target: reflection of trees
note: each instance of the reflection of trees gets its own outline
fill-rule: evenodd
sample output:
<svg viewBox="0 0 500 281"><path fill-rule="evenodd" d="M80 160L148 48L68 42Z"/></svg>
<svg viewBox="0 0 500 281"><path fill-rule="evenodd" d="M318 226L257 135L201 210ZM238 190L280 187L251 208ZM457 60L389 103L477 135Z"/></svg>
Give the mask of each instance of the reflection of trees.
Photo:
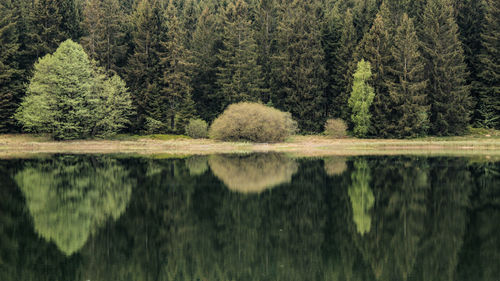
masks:
<svg viewBox="0 0 500 281"><path fill-rule="evenodd" d="M229 189L245 193L258 193L277 185L290 182L293 174L297 172L297 165L295 161L281 154L273 153L267 153L263 154L237 155L214 155L209 158L210 167L215 176L222 180Z"/></svg>
<svg viewBox="0 0 500 281"><path fill-rule="evenodd" d="M36 274L50 275L50 280L285 280L440 280L444 279L492 281L498 276L499 230L498 177L468 165L464 159L408 157L361 157L347 162L347 171L338 177L326 176L323 160L299 159L293 181L259 195L231 192L210 171L192 177L188 162L183 159L154 160L148 159L133 159L123 160L140 185L132 191L126 212L116 222L103 224L78 253L65 260L56 248L31 234L14 240L11 229L21 229L21 225L9 223L8 231L3 231L1 222L8 222L7 214L19 214L24 209L0 204L0 236L3 232L0 254L6 252L16 261L3 260L22 268L8 272L25 272L26 278L0 278L4 280L36 280ZM371 215L371 229L362 236L353 220L356 198L367 197L365 187L358 197L354 186L363 186L368 183L374 199L372 208L362 203L361 213ZM471 221L469 242L461 246L469 209L472 205L474 217ZM35 167L51 167L64 159L51 162L44 161ZM94 167L100 168L105 159L98 159ZM462 267L470 273L454 274ZM472 178L477 191L470 192ZM9 245L3 245L4 237L8 237ZM462 261L457 269L460 250Z"/></svg>
<svg viewBox="0 0 500 281"><path fill-rule="evenodd" d="M371 217L369 213L370 209L373 207L374 201L373 193L369 185L371 178L367 160L359 160L354 163L354 170L351 175L352 182L348 192L352 206L353 216L353 220L356 225L358 233L362 235L369 232L371 227Z"/></svg>
<svg viewBox="0 0 500 281"><path fill-rule="evenodd" d="M425 198L426 192L430 185L428 178L428 166L426 162L418 159L396 158L370 160L369 165L373 179L372 186L376 194L372 220L373 229L364 237L354 233L354 240L362 253L366 262L370 265L377 280L408 280L413 273L419 250L419 244L423 234L426 211L426 202Z"/></svg>
<svg viewBox="0 0 500 281"><path fill-rule="evenodd" d="M204 174L208 169L208 157L206 156L193 156L188 158L187 158L185 162L191 176L196 176Z"/></svg>
<svg viewBox="0 0 500 281"><path fill-rule="evenodd" d="M346 171L347 169L347 165L346 160L348 160L344 157L328 157L324 158L324 168L327 175L332 176L340 175Z"/></svg>
<svg viewBox="0 0 500 281"><path fill-rule="evenodd" d="M90 235L109 218L116 220L124 211L130 198L132 183L128 176L128 172L116 162L107 158L95 157L88 158L68 156L63 156L47 162L29 164L21 171L15 175L15 180L25 195L28 208L33 218L35 230L48 241L53 241L64 254L70 255L79 250L85 243Z"/></svg>
<svg viewBox="0 0 500 281"><path fill-rule="evenodd" d="M466 211L469 206L469 196L471 189L470 173L466 168L466 159L439 159L432 163L431 178L431 188L430 197L433 201L428 210L430 215L427 216L426 227L428 230L428 236L423 245L421 263L422 280L454 280L455 273L461 248L463 241L467 219L467 215Z"/></svg>

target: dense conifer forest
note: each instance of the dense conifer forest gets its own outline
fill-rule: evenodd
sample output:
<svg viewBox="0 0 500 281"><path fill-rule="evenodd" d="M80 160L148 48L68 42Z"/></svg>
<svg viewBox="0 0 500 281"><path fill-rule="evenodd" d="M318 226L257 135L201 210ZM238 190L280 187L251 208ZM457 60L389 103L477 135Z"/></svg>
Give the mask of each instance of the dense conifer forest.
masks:
<svg viewBox="0 0 500 281"><path fill-rule="evenodd" d="M135 133L184 133L184 128L191 118L200 118L210 123L231 104L244 101L259 102L292 114L301 133L321 133L327 119L342 118L355 133L358 120L369 119L362 129L365 136L400 138L430 135L446 136L464 134L469 126L500 129L500 1L494 0L156 0L0 0L0 133L23 132L23 127L15 116L27 93L41 91L30 86L44 63L38 63L45 55L54 53L62 43L69 39L81 45L88 57L92 77L101 75L100 81L109 81L108 96L91 96L97 99L107 99L110 103L99 106L106 109L120 92L130 96L133 114L128 114L123 130ZM352 97L364 92L373 99L367 105L365 96ZM357 77L369 77L356 85ZM41 81L58 80L49 75ZM120 78L125 82L128 92L123 90ZM60 69L73 69L77 66L67 66ZM77 54L77 46L70 49ZM362 60L364 68L357 68Z"/></svg>

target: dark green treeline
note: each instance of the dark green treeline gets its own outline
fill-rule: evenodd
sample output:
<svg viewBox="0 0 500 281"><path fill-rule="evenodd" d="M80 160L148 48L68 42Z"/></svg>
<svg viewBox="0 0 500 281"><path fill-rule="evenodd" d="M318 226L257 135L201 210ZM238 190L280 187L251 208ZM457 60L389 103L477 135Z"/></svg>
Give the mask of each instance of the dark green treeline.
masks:
<svg viewBox="0 0 500 281"><path fill-rule="evenodd" d="M104 156L57 156L47 159L0 161L0 178L2 182L0 209L0 277L4 280L316 280L465 280L492 281L498 277L500 244L498 219L500 215L499 163L463 158L389 157L367 157L311 159L294 160L282 155L217 156L159 160L145 159L114 159ZM245 184L256 175L237 171L259 171L255 161L264 161L276 167L275 180L268 180L268 189L238 190L238 181ZM221 166L236 173L220 174ZM52 228L43 228L49 221Z"/></svg>
<svg viewBox="0 0 500 281"><path fill-rule="evenodd" d="M88 55L107 70L116 73L125 79L132 95L137 113L128 131L140 132L182 133L189 118L199 117L210 122L232 103L243 101L257 101L291 112L303 133L322 132L326 118L341 118L349 122L351 113L347 103L352 87L352 78L357 62L362 59L370 62L373 75L370 82L375 91L375 98L370 110L372 117L369 135L381 137L410 137L426 135L454 135L464 133L468 125L500 129L500 74L499 69L500 7L496 0L424 0L418 1L396 0L31 0L0 0L0 132L17 132L22 130L12 117L24 95L26 85L32 74L32 66L38 58L54 51L60 43L69 38L83 45Z"/></svg>

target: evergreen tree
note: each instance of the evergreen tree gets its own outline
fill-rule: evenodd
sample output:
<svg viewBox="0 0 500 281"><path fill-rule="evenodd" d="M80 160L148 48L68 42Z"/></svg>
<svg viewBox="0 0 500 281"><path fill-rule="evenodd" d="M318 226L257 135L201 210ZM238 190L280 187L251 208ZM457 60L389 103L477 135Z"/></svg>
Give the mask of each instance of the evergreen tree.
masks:
<svg viewBox="0 0 500 281"><path fill-rule="evenodd" d="M369 32L365 34L363 39L358 46L356 54L359 59L364 59L370 63L372 71L372 82L375 93L374 101L371 110L373 114L370 131L371 134L384 137L388 136L387 129L391 122L392 111L387 83L391 80L391 76L387 68L391 62L392 55L391 50L393 39L388 16L390 12L385 4L382 4L380 12L376 16Z"/></svg>
<svg viewBox="0 0 500 281"><path fill-rule="evenodd" d="M12 117L17 107L22 89L21 78L22 72L17 61L20 45L18 39L17 21L19 17L15 13L15 7L11 0L0 0L0 133L12 131L17 127Z"/></svg>
<svg viewBox="0 0 500 281"><path fill-rule="evenodd" d="M469 109L470 105L469 88L466 84L466 66L460 40L458 37L458 28L453 15L453 9L450 0L429 0L426 5L423 17L422 43L423 48L423 52L426 62L426 67L425 72L429 80L428 87L429 99L431 106L431 113L430 117L432 133L439 135L455 135L465 133L469 120Z"/></svg>
<svg viewBox="0 0 500 281"><path fill-rule="evenodd" d="M29 49L32 54L34 54L35 59L44 56L45 54L54 52L61 42L68 38L74 38L78 36L77 27L79 23L79 19L77 16L76 6L74 0L40 0L32 2L34 3L32 10L31 10L33 22L29 30L30 44Z"/></svg>
<svg viewBox="0 0 500 281"><path fill-rule="evenodd" d="M192 42L193 61L195 66L192 76L193 98L195 102L198 114L205 120L210 121L215 119L222 111L222 100L216 93L218 92L217 79L217 72L218 60L216 55L221 45L221 39L219 30L220 26L214 14L213 8L206 6L198 19Z"/></svg>
<svg viewBox="0 0 500 281"><path fill-rule="evenodd" d="M218 58L222 63L218 70L217 76L220 89L219 95L223 101L222 106L223 110L227 105L244 101L258 101L262 99L262 71L259 65L257 65L257 47L251 27L251 21L249 18L249 6L242 0L236 0L235 3L229 3L225 10L222 10L223 14L224 29L223 34L223 48L219 51Z"/></svg>
<svg viewBox="0 0 500 281"><path fill-rule="evenodd" d="M318 16L318 7L315 2L310 0L304 1L295 0L291 1L283 0L280 6L280 22L277 28L277 44L278 52L274 59L273 103L282 110L290 112L297 121L300 129L304 132L322 132L325 119L323 108L326 72L324 64L324 54L321 43L321 20Z"/></svg>
<svg viewBox="0 0 500 281"><path fill-rule="evenodd" d="M177 10L172 0L170 0L166 12L167 31L165 40L161 42L163 49L160 55L160 66L163 72L163 76L160 82L160 86L161 98L165 100L164 104L168 107L167 118L169 121L168 127L171 132L184 133L184 127L195 114L194 104L191 97L192 89L190 83L190 76L192 65L189 61L189 54L184 45L185 39L185 35L183 27L177 17Z"/></svg>
<svg viewBox="0 0 500 281"><path fill-rule="evenodd" d="M349 106L352 111L351 119L354 125L353 131L356 136L363 137L367 135L370 125L370 121L371 115L369 111L371 105L375 94L373 88L368 83L372 75L371 70L370 63L363 60L357 63L357 69L354 74L354 78L351 95L348 101Z"/></svg>
<svg viewBox="0 0 500 281"><path fill-rule="evenodd" d="M85 6L84 11L84 17L83 24L88 34L82 38L82 44L91 58L96 60L108 70L118 70L117 63L123 57L125 49L122 42L124 34L122 31L123 19L123 14L121 11L118 0L89 0Z"/></svg>
<svg viewBox="0 0 500 281"><path fill-rule="evenodd" d="M481 35L484 19L484 1L470 0L464 0L457 3L458 7L457 23L459 27L460 37L464 51L464 55L467 66L467 70L469 74L467 78L467 84L471 84L471 94L475 107L472 117L472 123L478 124L481 119L479 111L481 105L478 94L478 86L477 82L479 72L481 72L482 66L480 65L479 56L481 49Z"/></svg>
<svg viewBox="0 0 500 281"><path fill-rule="evenodd" d="M127 66L125 70L127 74L127 84L130 88L133 95L133 100L137 110L137 119L134 125L135 130L143 128L147 117L160 123L161 128L166 122L166 108L161 97L158 84L163 74L159 69L161 46L161 42L164 41L165 31L165 14L160 0L141 0L138 4L132 16L133 32L132 30L133 49L133 53L130 57Z"/></svg>
<svg viewBox="0 0 500 281"><path fill-rule="evenodd" d="M258 57L257 62L260 67L262 72L263 82L262 86L266 91L260 100L265 103L270 102L270 94L269 89L271 88L272 72L272 57L275 50L273 45L274 43L276 24L276 0L257 0L254 14L255 18L254 27L256 31L255 34L255 38L257 46L257 55Z"/></svg>
<svg viewBox="0 0 500 281"><path fill-rule="evenodd" d="M405 12L402 17L401 24L397 29L394 38L394 45L391 50L393 63L389 67L389 71L396 79L390 82L388 86L389 90L391 114L391 119L386 129L389 135L399 137L412 137L425 135L426 131L429 126L429 121L426 91L426 80L424 80L424 61L418 50L420 43L418 38L412 21Z"/></svg>
<svg viewBox="0 0 500 281"><path fill-rule="evenodd" d="M480 123L485 127L500 129L500 2L492 0L486 0L486 10L485 21L481 37L482 49L479 58L481 70L478 75L479 113Z"/></svg>

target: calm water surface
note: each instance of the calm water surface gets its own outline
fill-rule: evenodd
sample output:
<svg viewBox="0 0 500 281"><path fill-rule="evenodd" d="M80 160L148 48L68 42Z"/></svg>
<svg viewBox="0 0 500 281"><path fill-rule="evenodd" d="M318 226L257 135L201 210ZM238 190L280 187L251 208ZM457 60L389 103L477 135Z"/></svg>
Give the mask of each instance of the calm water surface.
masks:
<svg viewBox="0 0 500 281"><path fill-rule="evenodd" d="M500 281L500 163L483 158L423 157L342 157L295 159L279 154L250 154L246 155L224 155L200 156L181 159L156 159L91 155L59 155L41 158L0 160L0 280L93 281L213 280L419 280L424 281L439 280Z"/></svg>

